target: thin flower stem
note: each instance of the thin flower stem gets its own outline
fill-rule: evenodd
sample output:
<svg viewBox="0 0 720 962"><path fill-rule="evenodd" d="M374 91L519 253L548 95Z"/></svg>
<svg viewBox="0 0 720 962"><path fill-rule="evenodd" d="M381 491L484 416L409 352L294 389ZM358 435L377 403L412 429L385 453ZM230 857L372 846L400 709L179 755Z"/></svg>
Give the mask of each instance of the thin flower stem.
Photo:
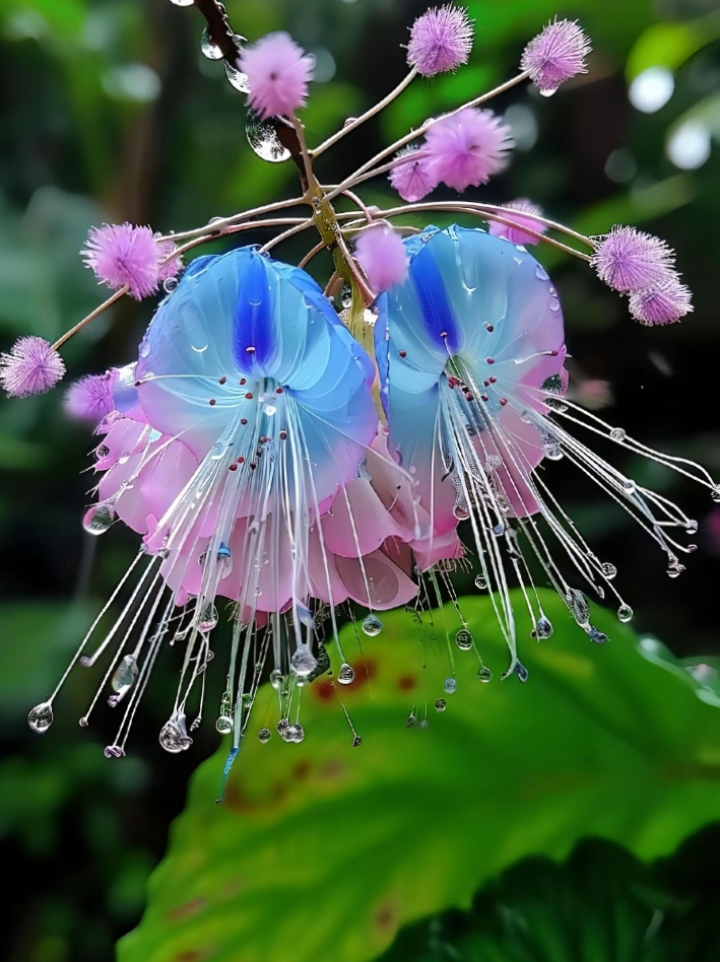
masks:
<svg viewBox="0 0 720 962"><path fill-rule="evenodd" d="M367 305L371 304L375 298L375 293L371 290L352 255L342 234L338 231L337 238L337 243L353 276L354 279Z"/></svg>
<svg viewBox="0 0 720 962"><path fill-rule="evenodd" d="M257 215L261 215L293 206L298 206L304 203L304 198L300 197L289 200L277 202L226 217L218 219L201 227L186 231L162 236L158 238L158 242L184 240L204 234L213 233L216 237L225 233L227 227Z"/></svg>
<svg viewBox="0 0 720 962"><path fill-rule="evenodd" d="M495 221L522 231L532 237L586 262L590 262L591 257L567 245L546 236L508 218L493 214L480 209L476 206L447 202L449 203L419 204L409 204L399 208L380 211L377 218L390 218L404 214L431 210L438 211L449 211L459 213L466 213L483 219ZM345 229L353 229L354 223L347 224ZM356 219L355 223L360 224L362 222Z"/></svg>
<svg viewBox="0 0 720 962"><path fill-rule="evenodd" d="M324 240L321 241L305 255L297 266L302 269L318 254L328 246Z"/></svg>
<svg viewBox="0 0 720 962"><path fill-rule="evenodd" d="M351 191L347 190L342 193L343 195L348 197L362 212L369 223L373 223L374 214L370 210L358 196Z"/></svg>
<svg viewBox="0 0 720 962"><path fill-rule="evenodd" d="M305 174L307 182L307 194L313 193L313 188L317 183L312 166L312 159L308 150L304 134L304 127L298 118L293 114L289 119L296 133L302 156Z"/></svg>
<svg viewBox="0 0 720 962"><path fill-rule="evenodd" d="M281 226L306 224L306 218L274 218L230 226L224 230L221 236L228 236L232 234L258 228L277 227ZM175 250L162 261L159 266L163 267L172 260L181 256L189 250L208 242L218 240L220 235L213 233L194 238Z"/></svg>
<svg viewBox="0 0 720 962"><path fill-rule="evenodd" d="M385 149L360 167L327 196L327 200L332 200L334 196L355 185L360 177L386 157L396 152L422 135L438 120L455 115L464 109L477 106L517 85L528 78L529 74L526 70L503 84L484 94L439 117L430 118L418 128Z"/></svg>
<svg viewBox="0 0 720 962"><path fill-rule="evenodd" d="M401 82L387 95L375 105L346 125L318 146L310 151L311 157L315 158L319 156L343 137L360 126L381 111L400 95L409 85L417 75L417 70L414 66Z"/></svg>
<svg viewBox="0 0 720 962"><path fill-rule="evenodd" d="M125 285L116 291L100 305L57 340L52 346L52 350L57 350L73 336L92 321L109 307L123 296L129 292L129 285Z"/></svg>

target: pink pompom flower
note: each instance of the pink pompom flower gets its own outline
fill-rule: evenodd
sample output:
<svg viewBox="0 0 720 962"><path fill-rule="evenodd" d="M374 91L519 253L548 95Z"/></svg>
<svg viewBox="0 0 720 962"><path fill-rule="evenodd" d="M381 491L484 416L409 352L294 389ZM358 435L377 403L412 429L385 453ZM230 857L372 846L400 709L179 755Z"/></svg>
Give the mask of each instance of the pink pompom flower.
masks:
<svg viewBox="0 0 720 962"><path fill-rule="evenodd" d="M392 186L406 202L413 203L423 199L438 185L438 180L431 176L428 167L428 158L416 147L409 147L399 153L397 157L398 164L390 171L389 178Z"/></svg>
<svg viewBox="0 0 720 962"><path fill-rule="evenodd" d="M490 111L468 107L435 121L427 130L425 151L428 155L427 168L431 177L459 191L463 191L469 186L487 183L490 177L504 168L512 142L510 128L502 123L501 119Z"/></svg>
<svg viewBox="0 0 720 962"><path fill-rule="evenodd" d="M25 336L18 339L9 352L0 354L0 384L10 397L23 397L45 393L51 389L65 375L65 365L61 357L48 341L36 336Z"/></svg>
<svg viewBox="0 0 720 962"><path fill-rule="evenodd" d="M387 225L377 225L363 231L358 238L355 247L355 256L366 276L370 286L377 295L404 281L407 276L409 263L405 247L400 236Z"/></svg>
<svg viewBox="0 0 720 962"><path fill-rule="evenodd" d="M601 280L614 289L623 292L641 291L664 283L672 279L675 256L671 248L659 238L631 227L616 226L610 233L596 240L596 249L591 261L592 266Z"/></svg>
<svg viewBox="0 0 720 962"><path fill-rule="evenodd" d="M542 208L525 198L520 198L502 206L507 209L507 219L512 220L515 226L510 225L496 221L489 221L489 233L495 236L505 238L515 245L532 245L540 243L537 238L525 232L522 228L528 229L542 234L547 230L547 226L543 223L530 217L523 216L523 212L527 214L542 215Z"/></svg>
<svg viewBox="0 0 720 962"><path fill-rule="evenodd" d="M301 47L285 32L276 32L268 35L240 54L239 67L247 76L248 80L250 105L264 119L277 115L290 115L305 105L308 92L308 83L312 78L312 73L315 63L313 57L305 55Z"/></svg>
<svg viewBox="0 0 720 962"><path fill-rule="evenodd" d="M104 374L100 375L92 375L82 378L71 385L65 396L64 404L66 412L72 417L78 420L99 422L115 409L113 390L118 374L117 369L111 369Z"/></svg>
<svg viewBox="0 0 720 962"><path fill-rule="evenodd" d="M176 247L171 241L159 242L150 227L125 224L104 226L90 229L86 246L81 252L87 267L93 270L98 280L115 290L127 286L131 295L138 301L156 292L161 280L176 275L181 265L178 257L161 267L161 263Z"/></svg>
<svg viewBox="0 0 720 962"><path fill-rule="evenodd" d="M440 73L454 70L467 62L472 46L472 24L466 10L448 4L440 8L431 8L417 18L412 27L407 59L409 65L416 68L421 75L428 77Z"/></svg>
<svg viewBox="0 0 720 962"><path fill-rule="evenodd" d="M591 49L590 40L576 21L557 20L548 24L525 48L520 63L521 69L528 72L530 77L541 93L548 94L553 93L562 83L578 74L587 72L586 58Z"/></svg>
<svg viewBox="0 0 720 962"><path fill-rule="evenodd" d="M667 324L675 322L693 310L691 299L691 290L681 282L676 274L659 285L645 290L632 293L629 299L629 304L631 315L642 324L650 326Z"/></svg>

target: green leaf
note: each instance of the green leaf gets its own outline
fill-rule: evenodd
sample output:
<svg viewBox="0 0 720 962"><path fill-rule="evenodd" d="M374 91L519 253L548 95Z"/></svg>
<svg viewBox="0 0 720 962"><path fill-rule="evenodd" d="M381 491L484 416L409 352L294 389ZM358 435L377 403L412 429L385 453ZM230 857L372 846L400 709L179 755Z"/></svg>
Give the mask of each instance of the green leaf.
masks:
<svg viewBox="0 0 720 962"><path fill-rule="evenodd" d="M720 35L720 17L715 15L693 22L673 22L657 23L650 26L643 32L635 43L629 55L626 65L626 75L629 82L647 69L660 66L674 71L695 53Z"/></svg>
<svg viewBox="0 0 720 962"><path fill-rule="evenodd" d="M373 958L390 944L399 926L452 906L467 906L478 886L529 854L564 858L579 838L591 834L622 843L644 860L670 851L690 833L717 815L720 772L720 716L672 674L638 656L634 633L604 610L593 620L613 641L601 649L591 646L555 595L545 592L541 601L556 630L550 641L532 642L528 620L520 620L521 656L530 673L529 684L496 680L509 661L489 598L464 599L461 604L484 661L495 672L492 684L479 684L477 657L445 645L444 618L453 634L457 620L450 609L419 626L403 611L383 615L384 631L375 639L363 639L363 654L353 659L357 680L340 694L363 743L354 749L337 692L322 678L303 691L301 718L307 734L302 745L287 745L275 736L265 747L250 733L228 783L225 804L214 806L226 750L203 765L194 779L188 809L174 826L170 853L151 880L149 907L139 928L120 943L119 962L317 962L358 962ZM255 730L277 720L276 693L266 686L259 694L252 720ZM451 656L456 664L457 693L442 694ZM412 710L429 725L405 728ZM356 641L351 627L342 636L350 653ZM443 696L448 709L441 713L432 706Z"/></svg>

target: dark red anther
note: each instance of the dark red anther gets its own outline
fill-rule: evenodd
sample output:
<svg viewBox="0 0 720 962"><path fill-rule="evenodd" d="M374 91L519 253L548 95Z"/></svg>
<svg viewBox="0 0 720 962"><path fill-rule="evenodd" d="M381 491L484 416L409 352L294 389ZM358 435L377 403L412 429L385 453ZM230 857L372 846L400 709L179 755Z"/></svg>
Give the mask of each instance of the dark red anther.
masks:
<svg viewBox="0 0 720 962"><path fill-rule="evenodd" d="M141 386L142 382L141 380L136 380L134 384L135 387L137 388Z"/></svg>
<svg viewBox="0 0 720 962"><path fill-rule="evenodd" d="M219 384L222 385L223 385L227 382L227 378L226 376L222 376L219 380Z"/></svg>
<svg viewBox="0 0 720 962"><path fill-rule="evenodd" d="M499 402L501 406L506 406L508 402L506 398L501 398L500 397Z"/></svg>
<svg viewBox="0 0 720 962"><path fill-rule="evenodd" d="M495 376L490 376L488 379L489 383L492 384L496 383L497 379Z"/></svg>
<svg viewBox="0 0 720 962"><path fill-rule="evenodd" d="M407 356L407 352L405 350L401 350L398 352L399 356L399 357L404 358Z"/></svg>
<svg viewBox="0 0 720 962"><path fill-rule="evenodd" d="M252 461L249 463L249 467L253 470L255 470L256 469L258 465L256 461Z"/></svg>
<svg viewBox="0 0 720 962"><path fill-rule="evenodd" d="M494 330L494 326L489 324L487 324L486 327L487 332L492 333Z"/></svg>
<svg viewBox="0 0 720 962"><path fill-rule="evenodd" d="M237 469L237 464L233 463L234 464L230 464L228 470L231 471L236 471Z"/></svg>
<svg viewBox="0 0 720 962"><path fill-rule="evenodd" d="M279 395L284 393L284 388L282 387L278 387L275 389L275 393Z"/></svg>
<svg viewBox="0 0 720 962"><path fill-rule="evenodd" d="M454 388L461 384L460 379L455 376L448 376L448 384L450 388Z"/></svg>
<svg viewBox="0 0 720 962"><path fill-rule="evenodd" d="M215 406L217 402L216 399L212 398L214 399L210 399L208 403L209 403L210 406Z"/></svg>
<svg viewBox="0 0 720 962"><path fill-rule="evenodd" d="M239 456L236 460L237 460L237 464L242 464L245 462L245 458L243 456Z"/></svg>
<svg viewBox="0 0 720 962"><path fill-rule="evenodd" d="M238 385L243 386L246 384L246 378L241 378Z"/></svg>
<svg viewBox="0 0 720 962"><path fill-rule="evenodd" d="M470 402L474 401L474 396L472 393L468 392L464 395L466 400Z"/></svg>
<svg viewBox="0 0 720 962"><path fill-rule="evenodd" d="M241 425L247 425L248 422L246 418L241 418L241 422L240 420Z"/></svg>
<svg viewBox="0 0 720 962"><path fill-rule="evenodd" d="M248 392L244 395L245 397L245 398L249 400L253 398L253 394L252 392Z"/></svg>
<svg viewBox="0 0 720 962"><path fill-rule="evenodd" d="M279 432L279 436L281 440L283 440L287 439L288 435L287 431L283 429Z"/></svg>
<svg viewBox="0 0 720 962"><path fill-rule="evenodd" d="M483 394L481 395L481 399L483 402L487 402L489 399L488 395L487 394Z"/></svg>
<svg viewBox="0 0 720 962"><path fill-rule="evenodd" d="M494 359L495 358L490 357L486 358L486 363L490 365L491 365L495 363Z"/></svg>

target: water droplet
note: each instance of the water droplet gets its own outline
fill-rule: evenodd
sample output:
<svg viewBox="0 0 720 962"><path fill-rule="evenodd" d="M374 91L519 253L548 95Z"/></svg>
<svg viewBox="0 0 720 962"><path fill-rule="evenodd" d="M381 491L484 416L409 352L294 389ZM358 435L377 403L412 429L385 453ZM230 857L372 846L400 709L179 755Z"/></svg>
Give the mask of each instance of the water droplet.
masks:
<svg viewBox="0 0 720 962"><path fill-rule="evenodd" d="M202 613L198 622L198 628L200 631L207 632L215 628L218 623L219 619L218 611L214 603L210 602L206 606Z"/></svg>
<svg viewBox="0 0 720 962"><path fill-rule="evenodd" d="M165 293L170 294L176 290L178 286L178 279L175 277L168 277L163 282L163 288Z"/></svg>
<svg viewBox="0 0 720 962"><path fill-rule="evenodd" d="M588 636L590 641L596 644L603 645L608 641L608 636L591 625L588 631Z"/></svg>
<svg viewBox="0 0 720 962"><path fill-rule="evenodd" d="M270 729L266 728L262 728L258 733L258 739L262 744L266 744L271 739L272 735Z"/></svg>
<svg viewBox="0 0 720 962"><path fill-rule="evenodd" d="M487 590L487 582L485 578L482 574L478 574L474 580L475 587L479 590Z"/></svg>
<svg viewBox="0 0 720 962"><path fill-rule="evenodd" d="M291 157L291 153L280 141L275 124L283 121L276 121L272 119L264 120L253 110L249 109L247 114L246 131L246 136L249 144L256 155L267 162L276 163L284 162Z"/></svg>
<svg viewBox="0 0 720 962"><path fill-rule="evenodd" d="M111 684L112 689L117 693L113 708L120 700L130 689L134 683L138 675L138 667L136 659L134 655L130 654L123 657L121 662L112 677Z"/></svg>
<svg viewBox="0 0 720 962"><path fill-rule="evenodd" d="M284 734L289 726L289 722L287 718L282 718L277 722L276 729L277 733L284 739Z"/></svg>
<svg viewBox="0 0 720 962"><path fill-rule="evenodd" d="M140 358L146 358L149 356L151 348L149 342L144 338L139 347L138 353Z"/></svg>
<svg viewBox="0 0 720 962"><path fill-rule="evenodd" d="M563 458L563 453L562 448L558 440L553 437L544 438L543 445L544 454L549 460L558 461Z"/></svg>
<svg viewBox="0 0 720 962"><path fill-rule="evenodd" d="M116 520L116 512L112 506L105 504L98 504L88 510L83 519L83 526L85 531L94 536L98 536L106 532Z"/></svg>
<svg viewBox="0 0 720 962"><path fill-rule="evenodd" d="M194 0L171 0L169 1L178 6L183 7L190 6L194 4Z"/></svg>
<svg viewBox="0 0 720 962"><path fill-rule="evenodd" d="M291 660L291 666L296 675L303 679L310 675L317 666L317 661L310 650L308 646L303 644L299 646L293 654Z"/></svg>
<svg viewBox="0 0 720 962"><path fill-rule="evenodd" d="M626 432L624 429L617 427L611 429L610 434L610 438L615 441L624 441L626 437Z"/></svg>
<svg viewBox="0 0 720 962"><path fill-rule="evenodd" d="M528 424L533 423L534 420L533 415L527 408L521 412L520 417L521 421Z"/></svg>
<svg viewBox="0 0 720 962"><path fill-rule="evenodd" d="M234 726L233 720L230 716L222 714L218 718L215 727L218 732L223 735L231 733Z"/></svg>
<svg viewBox="0 0 720 962"><path fill-rule="evenodd" d="M492 671L486 666L482 666L478 671L478 678L481 682L486 683L490 682L492 678Z"/></svg>
<svg viewBox="0 0 720 962"><path fill-rule="evenodd" d="M549 98L553 96L556 92L558 88L554 87L549 89L539 89L539 95L545 98Z"/></svg>
<svg viewBox="0 0 720 962"><path fill-rule="evenodd" d="M631 479L625 479L622 484L623 492L627 495L631 495L635 493L637 489L636 482Z"/></svg>
<svg viewBox="0 0 720 962"><path fill-rule="evenodd" d="M206 27L203 32L201 42L201 49L202 53L207 59L215 61L223 59L223 52L221 48L213 42Z"/></svg>
<svg viewBox="0 0 720 962"><path fill-rule="evenodd" d="M357 735L353 737L352 743L352 747L359 747L362 743L362 737L361 737Z"/></svg>
<svg viewBox="0 0 720 962"><path fill-rule="evenodd" d="M415 714L414 709L408 717L406 724L406 728L414 727L417 721L417 718Z"/></svg>
<svg viewBox="0 0 720 962"><path fill-rule="evenodd" d="M271 684L274 689L278 691L281 689L283 681L283 674L279 669L275 668L270 672L269 679Z"/></svg>
<svg viewBox="0 0 720 962"><path fill-rule="evenodd" d="M298 723L296 724L288 724L280 736L288 743L299 743L304 740L305 734L303 726Z"/></svg>
<svg viewBox="0 0 720 962"><path fill-rule="evenodd" d="M515 673L523 684L527 682L529 677L529 672L521 662L517 661L514 667L514 671Z"/></svg>
<svg viewBox="0 0 720 962"><path fill-rule="evenodd" d="M118 745L110 745L105 747L103 751L105 757L109 759L112 758L117 758L124 757L126 753L122 747Z"/></svg>
<svg viewBox="0 0 720 962"><path fill-rule="evenodd" d="M189 748L192 743L192 739L187 734L186 721L186 717L184 713L177 711L171 717L162 728L159 735L159 741L162 748L171 753L178 753Z"/></svg>
<svg viewBox="0 0 720 962"><path fill-rule="evenodd" d="M675 560L669 564L667 570L667 574L671 579L675 579L679 577L686 569L686 567L676 560Z"/></svg>
<svg viewBox="0 0 720 962"><path fill-rule="evenodd" d="M497 538L503 535L505 531L505 526L501 523L497 523L499 524L494 525L492 529L493 533Z"/></svg>
<svg viewBox="0 0 720 962"><path fill-rule="evenodd" d="M549 301L549 309L553 312L558 312L561 306L559 300L555 297L551 297Z"/></svg>
<svg viewBox="0 0 720 962"><path fill-rule="evenodd" d="M685 529L688 534L693 534L697 533L698 529L698 524L697 520L691 519L686 523Z"/></svg>
<svg viewBox="0 0 720 962"><path fill-rule="evenodd" d="M444 699L441 698L436 700L434 706L437 711L441 712L445 711L446 707L446 703Z"/></svg>
<svg viewBox="0 0 720 962"><path fill-rule="evenodd" d="M37 704L28 714L28 725L34 732L43 733L48 730L54 719L51 702Z"/></svg>
<svg viewBox="0 0 720 962"><path fill-rule="evenodd" d="M340 684L347 685L353 683L355 676L355 672L351 665L344 661L338 672L338 681Z"/></svg>
<svg viewBox="0 0 720 962"><path fill-rule="evenodd" d="M589 606L587 600L584 595L580 590L573 588L569 588L566 598L567 604L578 625L582 627L588 626L589 618Z"/></svg>
<svg viewBox="0 0 720 962"><path fill-rule="evenodd" d="M615 579L617 573L617 569L615 565L611 563L604 563L601 565L601 569L603 576L609 580Z"/></svg>
<svg viewBox="0 0 720 962"><path fill-rule="evenodd" d="M249 93L249 88L247 75L233 66L228 61L224 61L224 65L227 78L230 84L241 93ZM171 1L176 3L176 0Z"/></svg>
<svg viewBox="0 0 720 962"><path fill-rule="evenodd" d="M383 627L382 623L379 618L371 614L364 619L362 623L362 630L367 636L372 637L379 635Z"/></svg>
<svg viewBox="0 0 720 962"><path fill-rule="evenodd" d="M632 618L634 613L632 609L626 604L622 604L618 609L617 614L619 620L625 623L629 622Z"/></svg>
<svg viewBox="0 0 720 962"><path fill-rule="evenodd" d="M455 634L455 641L459 649L465 651L470 650L473 645L473 637L470 631L466 628L462 628Z"/></svg>
<svg viewBox="0 0 720 962"><path fill-rule="evenodd" d="M443 685L443 690L448 694L454 694L457 688L457 684L456 679L452 677L449 677L444 680Z"/></svg>
<svg viewBox="0 0 720 962"><path fill-rule="evenodd" d="M539 640L546 640L553 636L553 626L550 620L543 614L536 622L532 636L537 638Z"/></svg>

